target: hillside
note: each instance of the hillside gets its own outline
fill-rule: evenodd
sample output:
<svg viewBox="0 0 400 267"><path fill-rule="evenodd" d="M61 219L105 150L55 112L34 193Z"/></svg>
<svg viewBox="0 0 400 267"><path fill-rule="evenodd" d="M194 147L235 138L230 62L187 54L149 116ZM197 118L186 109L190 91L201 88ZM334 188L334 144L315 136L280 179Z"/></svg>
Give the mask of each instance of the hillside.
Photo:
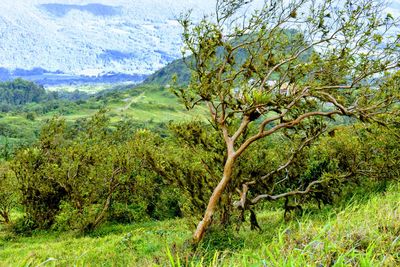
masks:
<svg viewBox="0 0 400 267"><path fill-rule="evenodd" d="M37 68L53 74L95 76L110 73L120 73L132 75L139 75L150 74L180 56L180 40L181 27L176 20L180 13L192 7L195 14L200 17L204 12L211 12L213 5L211 0L198 2L193 0L184 2L174 1L134 1L120 0L116 1L104 0L93 1L81 0L68 1L56 0L50 2L44 0L24 1L2 0L0 14L0 34L2 41L0 45L0 67L4 73L0 75L4 77L8 70L30 70Z"/></svg>
<svg viewBox="0 0 400 267"><path fill-rule="evenodd" d="M183 219L158 222L150 222L127 225L106 225L87 236L80 236L73 233L57 233L37 232L29 237L16 236L4 231L4 225L0 230L0 266L37 266L41 265L52 266L179 266L190 263L190 266L319 266L397 266L400 262L400 209L398 201L400 197L400 185L393 185L388 192L368 194L361 192L343 204L343 208L334 209L329 207L315 214L312 209L308 211L308 215L288 223L282 223L282 209L266 211L260 216L260 224L263 229L261 233L244 229L237 233L219 235L212 241L206 241L195 254L181 251L182 245L190 237L191 229ZM204 256L196 257L203 250L209 251ZM19 216L18 212L13 216Z"/></svg>
<svg viewBox="0 0 400 267"><path fill-rule="evenodd" d="M190 80L190 71L183 60L181 59L177 59L167 65L149 76L143 81L143 84L156 84L165 86L166 85L171 83L173 79L173 78L175 74L178 80L176 81L180 84L188 84Z"/></svg>
<svg viewBox="0 0 400 267"><path fill-rule="evenodd" d="M196 0L181 1L167 0L40 0L24 1L4 0L0 5L0 175L0 266L87 266L256 267L345 267L400 266L400 34L400 0L385 4L379 0L330 1Z"/></svg>
<svg viewBox="0 0 400 267"><path fill-rule="evenodd" d="M47 121L55 116L61 116L69 123L73 123L78 120L92 116L101 109L105 109L114 122L130 120L137 127L155 128L170 121L183 121L199 117L204 112L201 108L189 112L179 102L175 96L162 86L152 84L136 86L122 84L107 87L100 85L90 85L79 87L60 87L59 89L70 91L57 91L46 94L42 92L37 96L38 100L34 99L26 99L19 96L16 91L18 101L25 101L16 106L12 105L14 100L10 98L10 103L4 103L7 99L0 100L0 159L4 156L5 148L13 150L23 144L29 144L36 140L41 128ZM26 85L31 83L20 80L21 84ZM0 87L0 95L9 91L3 92ZM92 93L89 96L86 92ZM31 94L26 95L32 98ZM75 91L77 89L85 91Z"/></svg>

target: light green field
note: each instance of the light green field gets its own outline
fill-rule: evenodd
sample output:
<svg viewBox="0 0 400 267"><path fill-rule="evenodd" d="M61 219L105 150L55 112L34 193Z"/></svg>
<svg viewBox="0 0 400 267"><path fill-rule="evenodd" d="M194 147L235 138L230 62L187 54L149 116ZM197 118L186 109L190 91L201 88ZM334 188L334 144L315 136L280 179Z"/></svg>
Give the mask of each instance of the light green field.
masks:
<svg viewBox="0 0 400 267"><path fill-rule="evenodd" d="M60 85L47 87L47 90L52 91L58 91L73 92L77 90L80 91L90 94L94 94L100 92L100 91L110 89L114 87L114 85L112 84L84 84L80 85L72 85L74 86L68 85Z"/></svg>
<svg viewBox="0 0 400 267"><path fill-rule="evenodd" d="M263 232L251 232L246 225L244 230L229 236L213 236L212 243L205 242L197 252L191 252L186 242L190 237L192 229L186 221L180 219L160 222L139 223L130 225L106 225L87 236L80 236L75 233L66 233L38 232L29 237L20 237L0 230L0 266L185 266L257 266L400 266L400 185L394 185L386 193L360 194L342 205L346 208L333 209L328 206L321 211L311 210L303 217L288 223L283 222L281 210L260 212L259 219Z"/></svg>
<svg viewBox="0 0 400 267"><path fill-rule="evenodd" d="M71 123L83 118L90 117L103 108L107 110L112 122L131 120L140 125L144 125L147 127L156 127L161 123L167 123L171 121L184 121L192 119L204 119L205 108L196 108L195 110L187 111L174 95L166 89L148 85L137 87L123 91L116 91L108 93L104 96L98 97L94 97L84 102L60 102L59 107L54 108L43 114L35 112L26 112L22 109L13 112L5 113L0 113L0 148L5 145L6 140L18 143L29 143L36 139L41 128L45 122L54 117L62 118ZM48 103L33 103L29 105L30 110L40 109ZM34 113L34 120L28 120L28 113ZM105 88L101 87L92 89L96 92Z"/></svg>
<svg viewBox="0 0 400 267"><path fill-rule="evenodd" d="M178 101L178 99L167 91L145 90L137 96L132 96L128 94L121 95L121 99L107 105L106 108L110 110L110 115L115 118L129 118L138 121L159 123L173 121L183 121L198 117L204 114L204 109L199 109L191 111L187 111Z"/></svg>

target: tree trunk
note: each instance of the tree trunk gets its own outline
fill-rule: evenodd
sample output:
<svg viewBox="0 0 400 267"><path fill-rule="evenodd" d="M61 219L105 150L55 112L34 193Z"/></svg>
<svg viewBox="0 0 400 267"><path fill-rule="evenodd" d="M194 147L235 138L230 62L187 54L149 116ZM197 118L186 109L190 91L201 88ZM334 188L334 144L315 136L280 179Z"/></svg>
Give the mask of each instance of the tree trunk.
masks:
<svg viewBox="0 0 400 267"><path fill-rule="evenodd" d="M90 225L91 229L90 230L94 229L102 222L105 217L107 212L109 209L111 205L111 201L113 192L114 191L110 192L106 200L102 210L97 216L95 220L91 226Z"/></svg>
<svg viewBox="0 0 400 267"><path fill-rule="evenodd" d="M220 204L221 209L220 220L221 225L225 227L226 226L230 224L231 215L232 207L231 197L231 193L220 196L221 197ZM228 189L224 189L227 190L229 190L229 186Z"/></svg>
<svg viewBox="0 0 400 267"><path fill-rule="evenodd" d="M199 223L195 232L193 236L193 240L194 244L198 244L202 239L207 229L211 223L212 217L218 204L222 194L230 181L234 164L235 158L233 157L228 157L224 167L223 177L213 192L208 203L208 205L202 220Z"/></svg>

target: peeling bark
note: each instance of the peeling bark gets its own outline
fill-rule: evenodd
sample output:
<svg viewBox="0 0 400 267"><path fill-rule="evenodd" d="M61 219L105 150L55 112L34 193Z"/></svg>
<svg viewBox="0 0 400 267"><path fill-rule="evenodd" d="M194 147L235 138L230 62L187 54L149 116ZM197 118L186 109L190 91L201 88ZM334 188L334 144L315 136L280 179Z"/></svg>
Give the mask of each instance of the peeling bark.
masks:
<svg viewBox="0 0 400 267"><path fill-rule="evenodd" d="M210 226L213 215L223 193L231 179L232 172L234 166L235 158L231 156L227 160L224 168L223 177L217 186L214 190L211 196L206 210L203 218L198 225L196 230L193 236L193 241L196 245L201 241L208 227Z"/></svg>

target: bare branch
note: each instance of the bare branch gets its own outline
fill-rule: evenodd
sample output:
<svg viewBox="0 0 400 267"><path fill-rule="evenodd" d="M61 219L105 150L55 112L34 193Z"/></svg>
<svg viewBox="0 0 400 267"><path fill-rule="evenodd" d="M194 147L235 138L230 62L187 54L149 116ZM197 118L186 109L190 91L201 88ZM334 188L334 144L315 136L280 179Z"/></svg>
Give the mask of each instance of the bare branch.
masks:
<svg viewBox="0 0 400 267"><path fill-rule="evenodd" d="M347 115L351 114L350 113L350 111L342 105L331 95L325 92L318 92L318 94L325 96L328 100L338 108L339 108L342 113L342 114Z"/></svg>
<svg viewBox="0 0 400 267"><path fill-rule="evenodd" d="M243 132L246 129L250 122L250 119L248 115L244 115L242 121L242 122L240 126L236 132L234 134L231 139L233 143L235 143L237 139Z"/></svg>
<svg viewBox="0 0 400 267"><path fill-rule="evenodd" d="M311 192L314 185L321 184L327 181L327 179L323 180L320 180L311 182L307 187L305 190L301 191L302 190L297 190L284 193L276 195L263 194L256 197L251 200L251 204L255 204L259 202L260 200L265 199L271 200L275 200L286 197L291 196L298 195L302 195L307 194Z"/></svg>

